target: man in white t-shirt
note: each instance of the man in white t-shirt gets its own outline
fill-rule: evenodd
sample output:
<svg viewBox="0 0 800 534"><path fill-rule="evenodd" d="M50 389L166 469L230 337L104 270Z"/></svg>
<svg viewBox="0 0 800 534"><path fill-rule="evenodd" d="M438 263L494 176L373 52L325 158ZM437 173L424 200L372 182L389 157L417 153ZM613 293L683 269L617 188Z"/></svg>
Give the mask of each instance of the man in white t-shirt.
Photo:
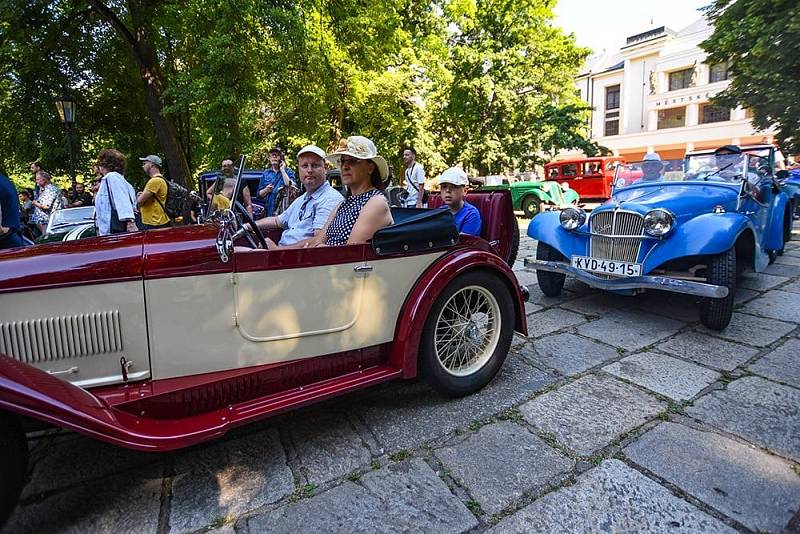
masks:
<svg viewBox="0 0 800 534"><path fill-rule="evenodd" d="M405 188L408 194L405 201L405 207L412 207L421 208L425 207L424 199L425 193L425 175L424 168L420 164L416 162L416 151L410 147L406 147L403 152L403 159L406 167L404 172Z"/></svg>

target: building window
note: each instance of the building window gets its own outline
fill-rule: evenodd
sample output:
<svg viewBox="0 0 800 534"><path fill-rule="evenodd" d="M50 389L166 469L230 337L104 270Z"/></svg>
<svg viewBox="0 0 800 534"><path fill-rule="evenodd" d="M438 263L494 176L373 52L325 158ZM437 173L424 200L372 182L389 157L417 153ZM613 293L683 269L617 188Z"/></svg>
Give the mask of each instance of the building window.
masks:
<svg viewBox="0 0 800 534"><path fill-rule="evenodd" d="M619 134L619 119L612 120L605 120L604 136L613 136Z"/></svg>
<svg viewBox="0 0 800 534"><path fill-rule="evenodd" d="M718 63L720 64L711 65L709 69L709 83L713 83L729 79L728 63Z"/></svg>
<svg viewBox="0 0 800 534"><path fill-rule="evenodd" d="M657 129L663 129L681 127L685 126L686 108L682 107L669 109L658 111L658 122Z"/></svg>
<svg viewBox="0 0 800 534"><path fill-rule="evenodd" d="M605 110L615 110L620 108L620 85L617 85L606 87L606 103Z"/></svg>
<svg viewBox="0 0 800 534"><path fill-rule="evenodd" d="M693 70L693 68L688 68L678 71L669 73L669 91L679 90L690 87Z"/></svg>
<svg viewBox="0 0 800 534"><path fill-rule="evenodd" d="M709 123L728 121L731 119L731 110L728 108L719 107L708 104L702 106L700 114L700 123L704 124Z"/></svg>

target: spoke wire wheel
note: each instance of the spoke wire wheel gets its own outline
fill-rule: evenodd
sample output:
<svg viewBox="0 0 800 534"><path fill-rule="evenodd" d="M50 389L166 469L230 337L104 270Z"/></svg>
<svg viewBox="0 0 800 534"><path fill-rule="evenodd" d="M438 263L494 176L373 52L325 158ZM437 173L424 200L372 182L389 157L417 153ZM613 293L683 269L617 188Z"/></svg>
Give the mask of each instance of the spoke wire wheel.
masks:
<svg viewBox="0 0 800 534"><path fill-rule="evenodd" d="M502 318L500 307L496 298L482 286L470 285L459 290L450 297L441 310L436 320L435 327L434 350L438 362L447 373L457 377L468 376L481 369L491 358L499 342Z"/></svg>

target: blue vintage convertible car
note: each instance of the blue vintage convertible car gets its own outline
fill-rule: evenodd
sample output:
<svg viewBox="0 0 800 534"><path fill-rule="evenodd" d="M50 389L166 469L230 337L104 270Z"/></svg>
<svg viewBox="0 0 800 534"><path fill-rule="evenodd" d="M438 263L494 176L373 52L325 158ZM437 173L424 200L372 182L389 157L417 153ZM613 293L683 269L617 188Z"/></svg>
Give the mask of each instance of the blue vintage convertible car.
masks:
<svg viewBox="0 0 800 534"><path fill-rule="evenodd" d="M791 171L778 171L778 177L783 190L787 195L792 208L792 212L795 216L800 215L800 169L796 169Z"/></svg>
<svg viewBox="0 0 800 534"><path fill-rule="evenodd" d="M595 287L624 294L635 294L649 288L701 296L701 322L709 328L721 330L729 324L733 309L737 274L745 270L761 271L782 252L791 230L791 208L774 175L775 155L772 145L747 147L725 147L716 151L693 152L686 156L683 172L667 181L659 169L625 166L617 169L612 197L588 216L582 209L572 207L538 216L528 226L528 235L539 241L536 259L526 259L526 266L537 271L538 284L545 295L556 296L562 291L566 274Z"/></svg>

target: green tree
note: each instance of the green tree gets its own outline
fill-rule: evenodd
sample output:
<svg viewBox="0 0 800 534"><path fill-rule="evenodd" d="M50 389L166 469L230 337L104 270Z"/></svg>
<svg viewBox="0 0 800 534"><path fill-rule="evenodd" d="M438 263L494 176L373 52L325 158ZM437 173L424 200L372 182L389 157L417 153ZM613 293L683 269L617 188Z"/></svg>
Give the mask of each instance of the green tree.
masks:
<svg viewBox="0 0 800 534"><path fill-rule="evenodd" d="M538 153L559 148L582 148L589 144L581 134L587 110L579 105L574 86L574 76L589 51L575 45L574 38L551 26L555 1L550 0L451 0L443 6L449 23L448 63L451 79L435 97L437 107L432 128L444 137L446 159L451 163L459 162L481 174L534 164ZM572 126L569 131L560 131L566 125Z"/></svg>
<svg viewBox="0 0 800 534"><path fill-rule="evenodd" d="M789 153L800 153L800 55L796 54L800 46L800 4L795 0L716 0L708 7L707 16L714 28L713 34L700 45L708 54L707 63L712 64L729 62L729 71L732 77L730 85L714 99L716 104L727 107L743 106L753 112L752 123L758 130L776 126L778 143Z"/></svg>

